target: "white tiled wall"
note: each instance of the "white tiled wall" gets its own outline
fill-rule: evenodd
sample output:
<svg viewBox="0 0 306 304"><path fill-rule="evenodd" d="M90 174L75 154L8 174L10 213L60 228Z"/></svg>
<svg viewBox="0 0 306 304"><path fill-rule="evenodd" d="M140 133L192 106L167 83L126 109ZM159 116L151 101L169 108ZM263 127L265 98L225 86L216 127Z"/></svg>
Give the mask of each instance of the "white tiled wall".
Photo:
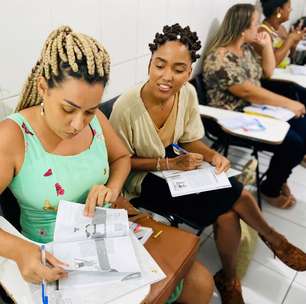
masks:
<svg viewBox="0 0 306 304"><path fill-rule="evenodd" d="M43 42L51 30L62 24L68 24L76 30L93 36L102 42L108 50L112 59L111 79L103 100L106 100L119 94L131 86L144 80L147 75L147 66L150 56L148 45L153 39L155 33L161 30L163 25L179 22L183 25L190 25L193 30L197 31L204 45L208 38L212 35L222 19L226 10L235 3L248 1L231 0L98 0L56 0L50 1L26 0L6 0L1 2L0 17L0 90L5 90L5 95L11 95L18 94L27 75L37 59ZM294 10L292 15L294 19L301 16L306 7L304 0L292 0ZM200 69L200 61L194 69ZM255 0L249 0L254 4Z"/></svg>

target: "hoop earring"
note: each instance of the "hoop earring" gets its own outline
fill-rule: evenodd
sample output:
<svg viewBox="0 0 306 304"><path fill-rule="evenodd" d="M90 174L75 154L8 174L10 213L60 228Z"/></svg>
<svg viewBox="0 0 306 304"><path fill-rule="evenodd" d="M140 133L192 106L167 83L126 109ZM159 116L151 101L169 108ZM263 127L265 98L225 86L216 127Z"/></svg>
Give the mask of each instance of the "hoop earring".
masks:
<svg viewBox="0 0 306 304"><path fill-rule="evenodd" d="M44 104L45 103L41 102L40 107L40 115L43 116L44 116L45 112L44 108Z"/></svg>
<svg viewBox="0 0 306 304"><path fill-rule="evenodd" d="M280 19L282 15L281 14L279 11L276 16L279 20Z"/></svg>

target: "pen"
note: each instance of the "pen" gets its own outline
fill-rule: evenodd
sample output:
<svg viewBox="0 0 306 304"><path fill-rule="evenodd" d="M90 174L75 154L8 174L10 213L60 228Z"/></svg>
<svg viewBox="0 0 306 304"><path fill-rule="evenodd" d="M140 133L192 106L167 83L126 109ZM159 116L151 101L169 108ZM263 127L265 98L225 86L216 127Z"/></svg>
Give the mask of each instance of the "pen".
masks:
<svg viewBox="0 0 306 304"><path fill-rule="evenodd" d="M263 110L275 111L276 110L275 107L267 105L256 105L254 106Z"/></svg>
<svg viewBox="0 0 306 304"><path fill-rule="evenodd" d="M173 144L175 143L171 144L171 146L172 146L175 153L178 154L188 154L189 152L181 147L177 144Z"/></svg>
<svg viewBox="0 0 306 304"><path fill-rule="evenodd" d="M161 229L160 231L156 233L153 237L154 239L155 237L155 239L159 237L163 232Z"/></svg>
<svg viewBox="0 0 306 304"><path fill-rule="evenodd" d="M260 128L263 130L265 130L266 129L264 125L261 123L259 119L255 118L255 120Z"/></svg>
<svg viewBox="0 0 306 304"><path fill-rule="evenodd" d="M41 284L42 296L42 303L44 304L48 304L48 299L46 287L47 287L45 280L43 279ZM45 245L41 245L41 260L43 265L46 266L46 258Z"/></svg>

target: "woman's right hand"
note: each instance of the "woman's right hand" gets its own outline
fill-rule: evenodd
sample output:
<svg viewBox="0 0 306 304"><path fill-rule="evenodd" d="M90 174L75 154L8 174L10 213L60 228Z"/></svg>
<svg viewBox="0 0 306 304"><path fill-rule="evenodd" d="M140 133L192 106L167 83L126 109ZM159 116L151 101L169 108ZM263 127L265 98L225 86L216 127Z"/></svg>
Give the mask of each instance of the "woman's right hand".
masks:
<svg viewBox="0 0 306 304"><path fill-rule="evenodd" d="M290 100L290 102L288 102L287 107L290 110L295 114L295 117L301 117L305 115L305 107L301 102L293 100Z"/></svg>
<svg viewBox="0 0 306 304"><path fill-rule="evenodd" d="M170 167L171 169L176 170L181 170L185 171L192 170L197 168L201 165L203 160L203 156L201 154L195 153L187 153L189 154L184 154L176 157L174 158L169 159Z"/></svg>
<svg viewBox="0 0 306 304"><path fill-rule="evenodd" d="M290 32L288 36L288 40L292 42L291 43L292 46L295 45L304 38L305 32L305 30L294 30Z"/></svg>
<svg viewBox="0 0 306 304"><path fill-rule="evenodd" d="M21 274L25 281L33 283L40 283L44 280L49 282L53 281L67 277L67 273L61 266L66 265L54 257L54 256L47 252L46 253L46 262L52 266L43 266L41 259L41 254L39 246L28 241L24 241L21 246L18 246L18 252L15 260L19 268Z"/></svg>

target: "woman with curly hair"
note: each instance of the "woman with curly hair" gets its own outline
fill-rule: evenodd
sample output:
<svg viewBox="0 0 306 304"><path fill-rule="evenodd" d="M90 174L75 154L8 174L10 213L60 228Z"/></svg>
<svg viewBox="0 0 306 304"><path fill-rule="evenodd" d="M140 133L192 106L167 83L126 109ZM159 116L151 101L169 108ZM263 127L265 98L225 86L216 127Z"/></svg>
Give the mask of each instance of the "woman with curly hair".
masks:
<svg viewBox="0 0 306 304"><path fill-rule="evenodd" d="M240 282L236 275L236 263L241 233L239 220L242 219L257 231L265 242L282 261L291 267L301 270L306 270L306 254L291 244L268 224L263 217L253 196L234 178L230 178L231 187L229 188L176 197L172 197L166 181L149 172L163 170L192 170L199 167L204 160L214 165L217 173L228 170L230 162L224 157L204 144L202 140L204 132L198 108L198 102L195 90L188 82L192 69L192 64L199 56L197 52L201 46L197 34L191 31L188 26L183 28L178 24L163 27L163 33L157 33L153 42L149 46L152 54L149 66L149 79L143 83L120 96L116 102L110 119L111 123L125 143L132 157L132 170L124 187L126 195L143 207L156 212L163 211L174 213L202 226L214 224L216 244L221 260L223 268L215 274L214 278L216 286L220 292L223 304L244 304ZM173 143L181 145L184 150L184 154L176 155L171 147Z"/></svg>

